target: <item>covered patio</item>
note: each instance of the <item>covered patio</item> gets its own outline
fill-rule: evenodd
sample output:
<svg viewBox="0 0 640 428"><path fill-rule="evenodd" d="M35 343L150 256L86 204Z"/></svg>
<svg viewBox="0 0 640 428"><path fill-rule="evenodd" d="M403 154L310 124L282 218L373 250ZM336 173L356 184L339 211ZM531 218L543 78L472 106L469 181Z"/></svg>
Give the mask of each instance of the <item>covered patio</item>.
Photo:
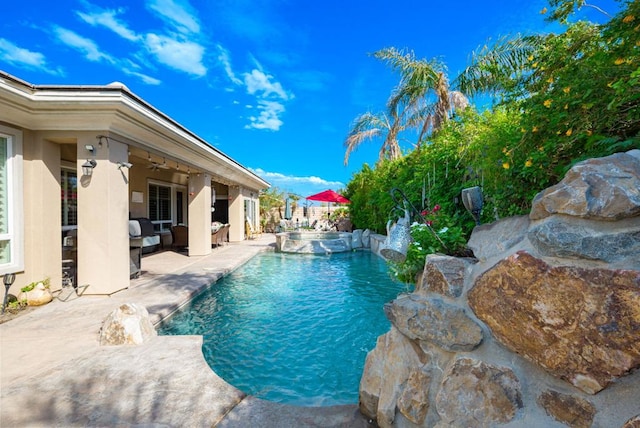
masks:
<svg viewBox="0 0 640 428"><path fill-rule="evenodd" d="M179 224L188 227L186 253L190 257L208 255L212 250L212 221L229 224L228 240L236 243L245 239L244 225L247 218L258 228L259 192L270 185L240 164L134 94L126 86L117 82L102 86L85 86L33 85L0 71L0 143L4 144L10 191L3 193L13 220L5 244L12 248L5 253L9 259L0 263L0 274L16 273L16 280L10 292L14 294L27 284L49 278L52 290L59 290L63 284L63 267L73 266L74 284L86 288L85 294L108 295L129 287L131 245L128 227L130 219L147 219L152 225L157 241L154 249L170 248L172 243L171 228Z"/></svg>

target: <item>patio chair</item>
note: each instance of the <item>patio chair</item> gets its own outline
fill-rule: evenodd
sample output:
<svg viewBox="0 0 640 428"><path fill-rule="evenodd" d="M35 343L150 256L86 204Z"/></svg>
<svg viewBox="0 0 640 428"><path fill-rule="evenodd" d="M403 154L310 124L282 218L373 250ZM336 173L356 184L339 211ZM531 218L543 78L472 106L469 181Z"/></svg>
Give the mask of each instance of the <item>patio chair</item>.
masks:
<svg viewBox="0 0 640 428"><path fill-rule="evenodd" d="M184 249L184 248L188 247L188 227L183 225L177 225L171 227L172 242L172 248Z"/></svg>
<svg viewBox="0 0 640 428"><path fill-rule="evenodd" d="M216 226L212 225L211 242L212 245L219 246L228 241L227 237L230 226L229 224L224 224L216 228Z"/></svg>
<svg viewBox="0 0 640 428"><path fill-rule="evenodd" d="M229 238L230 224L226 223L223 227L222 237L223 243L226 242L228 243L229 242Z"/></svg>
<svg viewBox="0 0 640 428"><path fill-rule="evenodd" d="M246 217L245 222L245 235L246 235L248 239L253 239L257 236L261 234L260 232L255 230L250 222L248 217Z"/></svg>

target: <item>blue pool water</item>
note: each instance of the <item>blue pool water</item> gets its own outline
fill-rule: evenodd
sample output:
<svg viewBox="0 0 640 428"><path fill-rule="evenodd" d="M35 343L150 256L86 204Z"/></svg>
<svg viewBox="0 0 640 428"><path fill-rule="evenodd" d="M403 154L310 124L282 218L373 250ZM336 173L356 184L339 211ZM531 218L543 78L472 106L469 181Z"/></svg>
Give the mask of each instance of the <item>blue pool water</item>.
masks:
<svg viewBox="0 0 640 428"><path fill-rule="evenodd" d="M393 299L401 292L407 291L407 285L392 280L382 259L368 252L351 252L324 256L266 253L259 255L235 272L219 281L193 301L189 307L175 315L159 330L159 334L202 335L204 339L203 352L208 363L219 376L246 393L271 401L306 406L322 406L357 403L359 384L367 352L374 348L378 336L387 332L391 326L383 312L383 304Z"/></svg>

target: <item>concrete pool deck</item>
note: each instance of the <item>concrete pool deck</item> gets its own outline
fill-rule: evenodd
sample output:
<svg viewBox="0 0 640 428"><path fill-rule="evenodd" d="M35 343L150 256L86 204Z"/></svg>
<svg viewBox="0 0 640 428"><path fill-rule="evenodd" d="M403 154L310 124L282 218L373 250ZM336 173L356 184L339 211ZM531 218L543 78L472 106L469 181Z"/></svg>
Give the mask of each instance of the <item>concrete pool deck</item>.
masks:
<svg viewBox="0 0 640 428"><path fill-rule="evenodd" d="M100 328L106 316L123 303L138 303L146 306L155 324L187 302L202 289L243 264L258 253L274 247L275 235L265 234L257 239L227 245L214 249L211 255L191 258L179 253L168 251L145 256L142 262L143 276L131 281L129 288L109 296L68 296L62 294L52 302L0 325L0 427L82 427L86 426L205 427L364 427L371 426L354 405L312 408L291 406L268 402L245 394L225 382L209 368L202 354L202 338L198 336L159 336L141 345L117 346L100 346L98 342Z"/></svg>

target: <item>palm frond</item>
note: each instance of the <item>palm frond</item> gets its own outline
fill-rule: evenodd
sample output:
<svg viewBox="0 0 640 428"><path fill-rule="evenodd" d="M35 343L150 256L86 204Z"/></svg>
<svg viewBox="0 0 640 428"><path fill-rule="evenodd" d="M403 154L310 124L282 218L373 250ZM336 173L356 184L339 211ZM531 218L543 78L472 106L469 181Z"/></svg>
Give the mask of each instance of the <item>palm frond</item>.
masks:
<svg viewBox="0 0 640 428"><path fill-rule="evenodd" d="M389 131L393 126L388 116L384 113L375 114L368 112L359 116L353 121L350 132L344 142L345 149L344 165L347 165L351 154L363 141L381 136L386 131L389 135ZM393 123L396 123L396 118Z"/></svg>
<svg viewBox="0 0 640 428"><path fill-rule="evenodd" d="M451 91L449 95L451 107L453 111L463 110L470 106L470 101L462 92L458 91Z"/></svg>
<svg viewBox="0 0 640 428"><path fill-rule="evenodd" d="M345 139L344 146L346 147L344 161L344 166L348 165L348 161L351 153L363 142L366 140L375 138L381 134L381 129L377 128L371 128L373 129L364 130L360 132L351 134Z"/></svg>
<svg viewBox="0 0 640 428"><path fill-rule="evenodd" d="M527 67L528 58L534 51L541 41L540 36L518 36L511 38L502 37L491 46L485 45L472 53L471 64L455 79L454 84L461 92L471 95L490 92L494 93L499 92L513 85L513 81L520 77Z"/></svg>

